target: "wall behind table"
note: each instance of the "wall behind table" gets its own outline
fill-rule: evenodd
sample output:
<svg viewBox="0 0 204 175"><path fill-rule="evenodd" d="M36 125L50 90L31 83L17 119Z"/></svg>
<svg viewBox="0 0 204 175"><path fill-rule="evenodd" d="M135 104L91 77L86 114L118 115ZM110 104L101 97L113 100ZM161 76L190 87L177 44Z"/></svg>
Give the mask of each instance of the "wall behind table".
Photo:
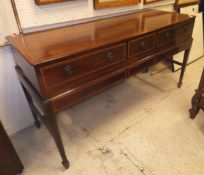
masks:
<svg viewBox="0 0 204 175"><path fill-rule="evenodd" d="M41 26L49 25L66 23L67 25L67 21L70 24L74 23L78 23L85 20L90 20L90 19L102 17L115 15L119 13L123 13L145 8L151 8L157 6L166 6L171 5L176 1L174 0L166 0L154 3L147 5L144 6L142 1L140 4L136 5L126 6L114 8L108 8L100 10L95 10L93 7L93 0L77 0L60 3L37 6L34 1L35 0L15 0L20 19L22 27L28 31L32 28L37 29L41 29Z"/></svg>
<svg viewBox="0 0 204 175"><path fill-rule="evenodd" d="M15 65L10 47L9 46L5 47L0 47L0 119L9 134L11 134L32 124L33 122L31 115L31 113L29 109L19 82L14 68ZM18 33L17 27L11 6L10 1L0 0L0 19L1 23L0 28L0 42L5 41L5 36L14 33Z"/></svg>
<svg viewBox="0 0 204 175"><path fill-rule="evenodd" d="M191 5L193 6L184 7L180 9L180 12L184 14L187 14L196 16L193 33L193 41L190 54L189 57L188 63L190 63L198 59L199 58L203 57L204 52L203 47L203 15L201 11L199 14L198 5ZM176 60L181 62L183 57L183 53L180 53L174 56L175 61ZM175 68L178 69L181 67L175 64Z"/></svg>
<svg viewBox="0 0 204 175"><path fill-rule="evenodd" d="M10 1L0 0L0 42L4 42L5 40L5 36L9 35L13 33L17 33L18 31L16 23L12 9Z"/></svg>
<svg viewBox="0 0 204 175"><path fill-rule="evenodd" d="M2 48L0 48L0 85L1 83L0 90L0 119L2 122L5 128L9 134L13 134L19 130L24 128L32 124L33 122L33 118L32 120L31 114L20 84L18 80L17 75L14 68L15 64L13 58L13 56L11 50L9 46Z"/></svg>

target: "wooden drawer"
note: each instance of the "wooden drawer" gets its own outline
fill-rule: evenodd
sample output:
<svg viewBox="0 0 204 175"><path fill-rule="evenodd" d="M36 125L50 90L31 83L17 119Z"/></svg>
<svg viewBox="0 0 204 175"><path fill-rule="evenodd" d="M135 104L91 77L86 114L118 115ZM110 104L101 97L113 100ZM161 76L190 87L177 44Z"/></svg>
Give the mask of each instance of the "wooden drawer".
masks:
<svg viewBox="0 0 204 175"><path fill-rule="evenodd" d="M126 47L125 43L124 43L111 47L110 47L84 55L65 61L62 61L55 64L45 66L41 68L40 69L40 73L42 78L42 82L45 89L47 89L52 88L65 83L74 79L82 77L91 73L93 73L102 69L124 61L126 58Z"/></svg>
<svg viewBox="0 0 204 175"><path fill-rule="evenodd" d="M149 34L142 37L137 38L137 39L129 41L128 44L128 57L131 57L140 55L144 55L148 54L148 52L153 50L154 49L155 49L156 34L154 33L150 34Z"/></svg>
<svg viewBox="0 0 204 175"><path fill-rule="evenodd" d="M102 79L108 75L112 74L114 72L123 68L126 66L126 61L124 61L116 65L112 66L108 67L110 68L105 68L101 70L85 76L78 78L75 79L71 81L69 81L63 84L61 84L52 88L47 89L45 93L44 94L45 99L50 99L54 97L56 97L61 94L64 94L69 93L75 91L79 89L83 89L86 87L91 86L89 85L95 83L98 79Z"/></svg>
<svg viewBox="0 0 204 175"><path fill-rule="evenodd" d="M57 112L67 108L83 100L100 92L117 84L125 80L127 76L127 71L123 69L123 70L118 71L109 75L108 75L102 79L101 79L88 87L66 96L60 99L53 102L53 107L55 112Z"/></svg>
<svg viewBox="0 0 204 175"><path fill-rule="evenodd" d="M193 26L194 22L193 21L189 21L179 25L169 28L165 29L159 32L158 32L157 36L157 40L156 45L157 47L161 47L167 45L172 45L179 44L180 41L185 40L192 37Z"/></svg>

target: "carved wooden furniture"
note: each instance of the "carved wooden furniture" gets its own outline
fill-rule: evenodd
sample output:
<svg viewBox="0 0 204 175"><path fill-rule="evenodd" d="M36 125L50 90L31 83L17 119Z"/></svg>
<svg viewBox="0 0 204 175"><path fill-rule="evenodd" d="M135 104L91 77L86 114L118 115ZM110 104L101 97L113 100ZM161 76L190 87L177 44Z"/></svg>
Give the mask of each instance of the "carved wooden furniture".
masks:
<svg viewBox="0 0 204 175"><path fill-rule="evenodd" d="M12 144L0 120L0 154L1 158L0 163L0 174L3 175L15 175L22 172L23 170L23 166Z"/></svg>
<svg viewBox="0 0 204 175"><path fill-rule="evenodd" d="M190 114L190 118L194 119L200 110L200 109L204 110L204 68L203 70L200 81L198 88L197 90L196 88L196 91L193 97L192 98L191 102L192 104L192 108L189 110Z"/></svg>
<svg viewBox="0 0 204 175"><path fill-rule="evenodd" d="M55 141L62 159L63 164L67 169L69 165L64 149L57 124L56 114L61 111L83 100L117 84L122 82L127 78L137 73L143 69L160 61L166 59L179 52L185 50L184 58L182 63L175 61L174 62L182 67L178 85L181 86L192 42L192 33L195 17L171 12L167 12L156 10L146 10L141 12L124 15L71 26L21 35L6 37L12 46L16 64L16 70L34 116L36 125L40 126L38 115L42 118ZM37 110L36 103L41 107L41 111Z"/></svg>

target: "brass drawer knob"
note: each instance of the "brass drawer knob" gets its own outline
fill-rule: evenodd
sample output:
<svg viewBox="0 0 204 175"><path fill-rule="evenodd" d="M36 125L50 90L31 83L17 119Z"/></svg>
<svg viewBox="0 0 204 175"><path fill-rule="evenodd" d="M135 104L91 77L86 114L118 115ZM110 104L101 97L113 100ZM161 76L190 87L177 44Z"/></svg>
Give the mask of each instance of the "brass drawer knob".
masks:
<svg viewBox="0 0 204 175"><path fill-rule="evenodd" d="M170 33L168 32L165 33L165 38L168 39L170 39Z"/></svg>
<svg viewBox="0 0 204 175"><path fill-rule="evenodd" d="M107 57L109 61L113 61L113 59L114 57L112 52L108 52L106 56Z"/></svg>
<svg viewBox="0 0 204 175"><path fill-rule="evenodd" d="M184 32L188 31L187 30L187 26L184 26L183 29Z"/></svg>
<svg viewBox="0 0 204 175"><path fill-rule="evenodd" d="M143 39L140 43L140 47L141 49L145 49L146 45L145 47L145 41Z"/></svg>
<svg viewBox="0 0 204 175"><path fill-rule="evenodd" d="M70 65L68 65L64 67L64 74L67 75L71 75L73 73L72 69Z"/></svg>

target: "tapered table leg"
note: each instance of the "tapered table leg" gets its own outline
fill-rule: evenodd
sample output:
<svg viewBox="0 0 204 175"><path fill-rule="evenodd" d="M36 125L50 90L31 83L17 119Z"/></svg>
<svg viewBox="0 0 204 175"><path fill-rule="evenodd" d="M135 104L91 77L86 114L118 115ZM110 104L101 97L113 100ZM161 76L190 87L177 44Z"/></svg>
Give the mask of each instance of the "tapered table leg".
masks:
<svg viewBox="0 0 204 175"><path fill-rule="evenodd" d="M53 112L51 107L49 104L45 106L45 116L47 119L47 124L50 125L46 127L49 127L49 131L51 132L51 136L52 135L57 147L59 152L62 159L62 163L66 170L67 169L69 168L69 162L66 156L66 155L62 141L62 140L58 126L56 116L54 112Z"/></svg>
<svg viewBox="0 0 204 175"><path fill-rule="evenodd" d="M184 57L181 70L180 76L178 84L178 88L180 88L182 85L182 83L184 75L186 68L186 67L188 60L190 52L190 48L188 49L186 49L184 53Z"/></svg>
<svg viewBox="0 0 204 175"><path fill-rule="evenodd" d="M33 116L35 122L35 126L38 128L42 127L41 126L40 120L38 119L38 115L34 109L34 104L32 98L29 93L28 93L26 89L23 85L22 83L21 85L22 87L28 103L31 111L32 112L32 116Z"/></svg>

